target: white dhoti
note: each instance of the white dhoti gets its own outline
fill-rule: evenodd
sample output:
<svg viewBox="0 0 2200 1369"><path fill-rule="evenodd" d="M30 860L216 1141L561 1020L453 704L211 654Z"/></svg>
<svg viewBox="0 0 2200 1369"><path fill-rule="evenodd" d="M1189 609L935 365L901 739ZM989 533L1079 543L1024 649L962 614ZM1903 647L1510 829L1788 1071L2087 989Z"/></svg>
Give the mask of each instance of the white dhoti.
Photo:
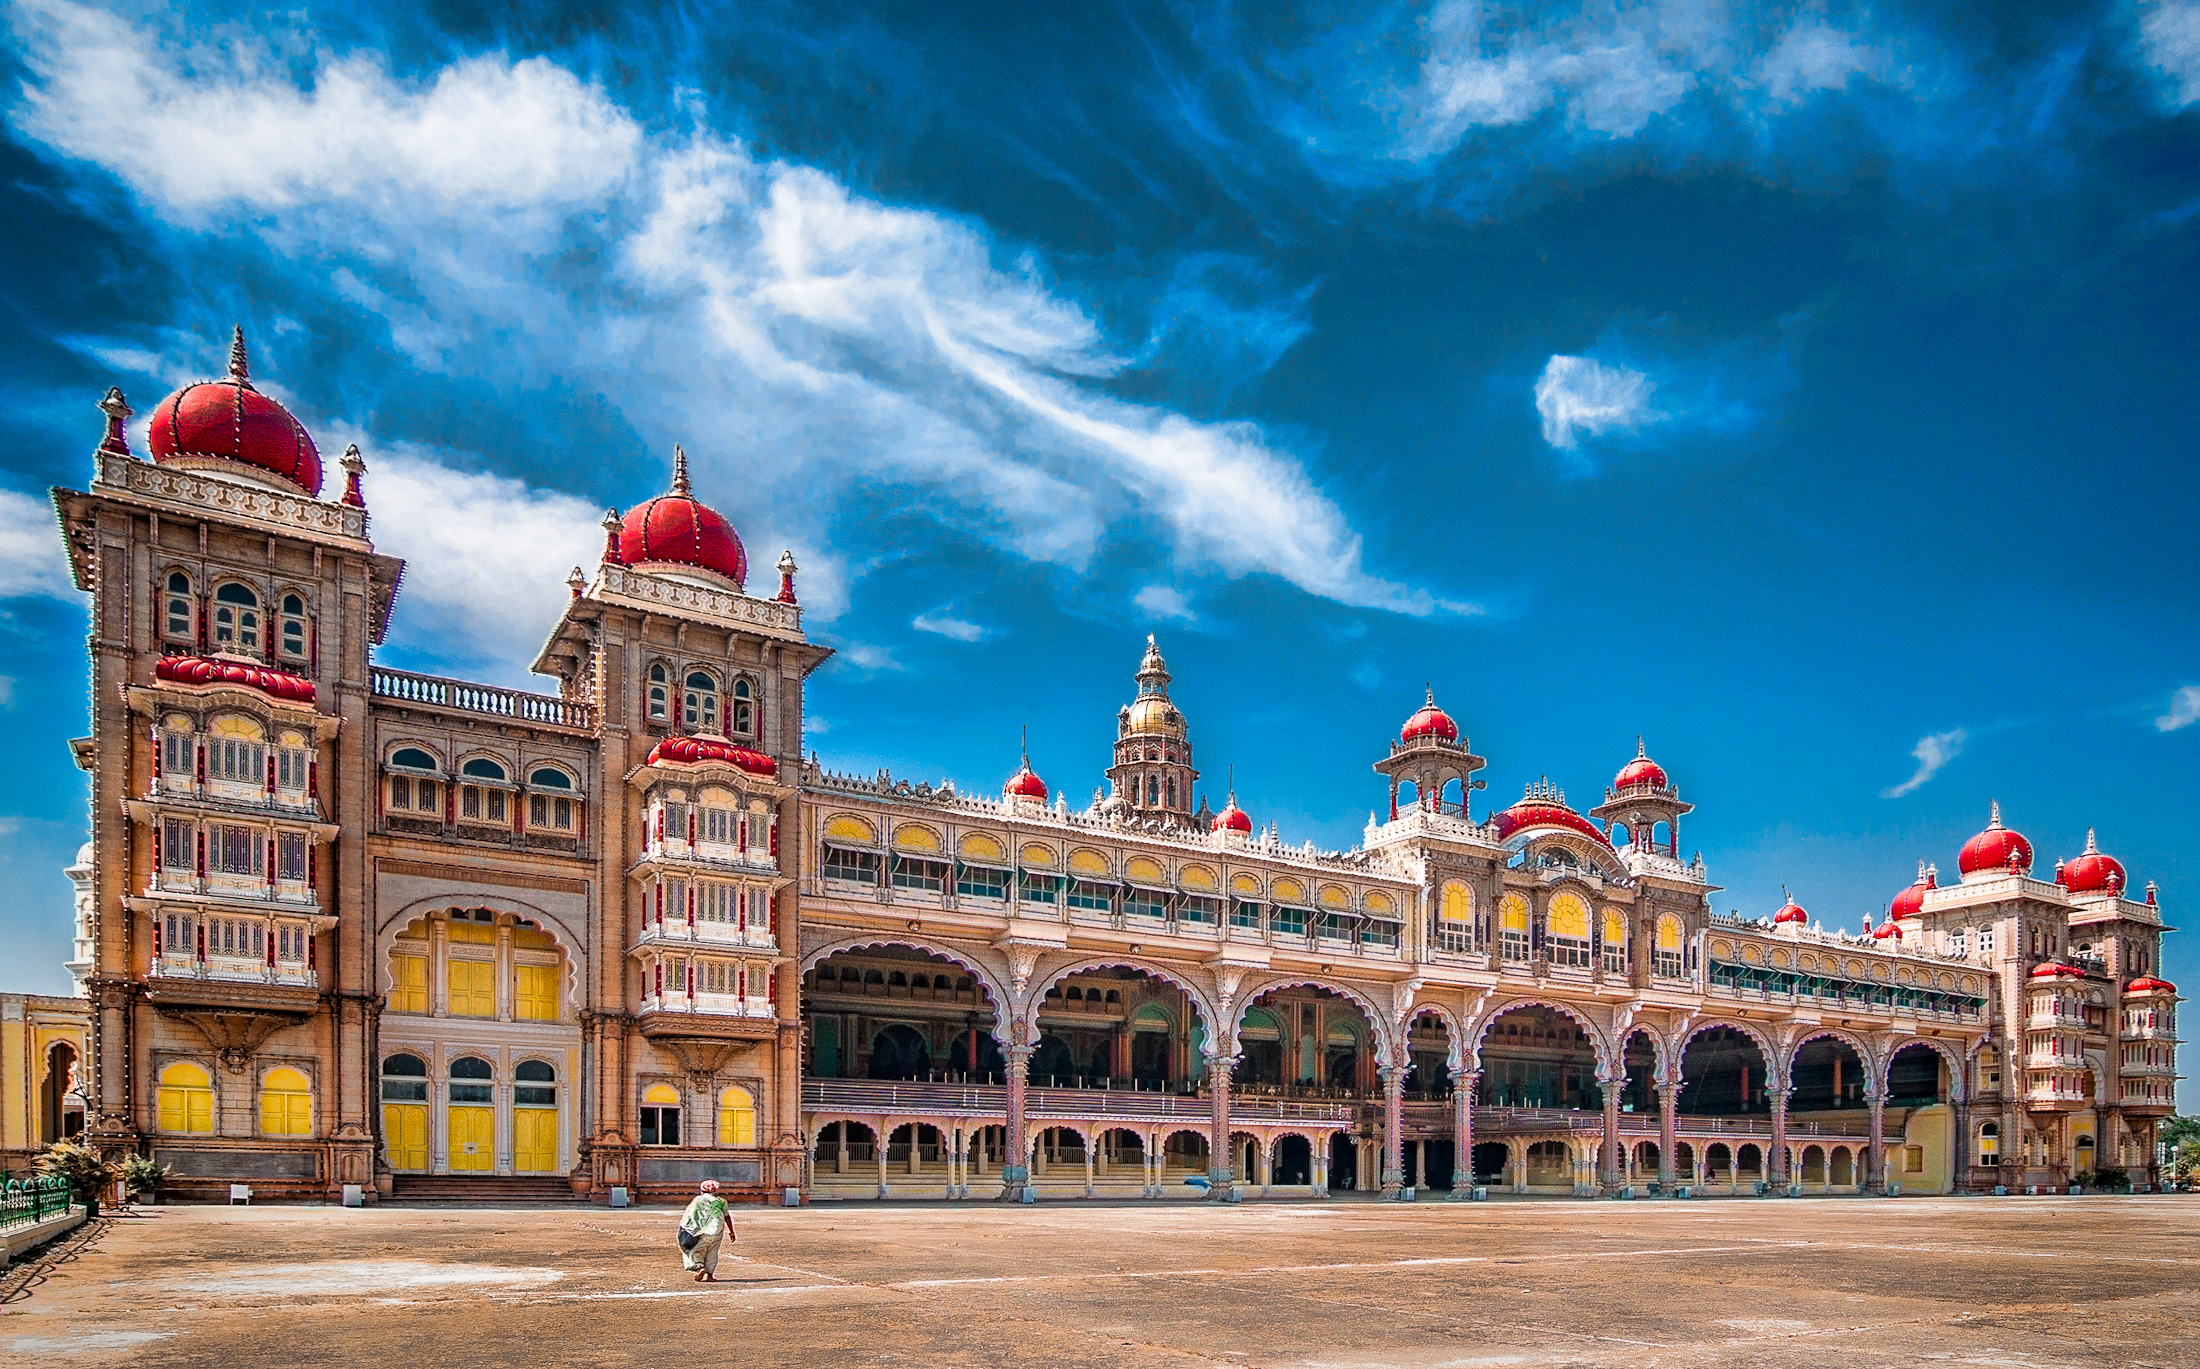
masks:
<svg viewBox="0 0 2200 1369"><path fill-rule="evenodd" d="M723 1227L720 1230L700 1238L692 1248L682 1252L683 1269L689 1271L703 1271L714 1275L718 1265L723 1238Z"/></svg>

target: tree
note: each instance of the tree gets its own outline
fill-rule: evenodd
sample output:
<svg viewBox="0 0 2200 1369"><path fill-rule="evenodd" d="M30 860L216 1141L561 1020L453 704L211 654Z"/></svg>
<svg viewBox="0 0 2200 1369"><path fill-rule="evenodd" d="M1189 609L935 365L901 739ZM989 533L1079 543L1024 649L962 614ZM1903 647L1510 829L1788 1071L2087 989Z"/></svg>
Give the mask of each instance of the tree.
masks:
<svg viewBox="0 0 2200 1369"><path fill-rule="evenodd" d="M2200 1141L2200 1118L2172 1115L2158 1124L2156 1134L2159 1142L2169 1145L2173 1152L2180 1150L2188 1142Z"/></svg>
<svg viewBox="0 0 2200 1369"><path fill-rule="evenodd" d="M88 1147L69 1141L60 1141L51 1145L36 1159L36 1167L40 1175L63 1178L68 1182L73 1197L95 1213L100 1192L118 1176L119 1169Z"/></svg>

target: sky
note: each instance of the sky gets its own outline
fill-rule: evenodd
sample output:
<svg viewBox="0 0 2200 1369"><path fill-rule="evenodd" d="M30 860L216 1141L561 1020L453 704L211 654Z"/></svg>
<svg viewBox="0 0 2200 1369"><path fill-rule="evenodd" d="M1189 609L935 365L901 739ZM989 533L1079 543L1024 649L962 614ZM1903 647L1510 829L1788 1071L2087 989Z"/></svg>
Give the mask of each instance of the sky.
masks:
<svg viewBox="0 0 2200 1369"><path fill-rule="evenodd" d="M64 989L70 855L86 835L85 787L63 743L86 730L83 599L69 587L45 490L87 482L107 385L138 406L222 368L230 326L245 326L258 383L297 412L328 456L359 443L378 546L410 561L384 664L521 686L576 564L594 567L601 515L663 491L675 442L762 569L792 550L809 630L838 653L810 682L808 743L831 768L996 786L1027 727L1034 767L1080 806L1095 786L1147 632L1160 638L1214 806L1227 788L1288 842L1350 847L1385 792L1370 767L1430 686L1489 764L1479 816L1546 775L1587 808L1642 739L1696 807L1681 842L1707 859L1718 909L1769 915L1787 888L1823 924L1854 931L1932 860L1945 876L1995 799L2050 866L2097 834L2179 924L2200 889L2200 586L2191 540L2200 505L2200 0L2029 4L1163 5L245 6L21 0L0 10L0 385L0 701L26 774L0 801L6 988ZM2169 938L2165 972L2200 977L2198 935Z"/></svg>

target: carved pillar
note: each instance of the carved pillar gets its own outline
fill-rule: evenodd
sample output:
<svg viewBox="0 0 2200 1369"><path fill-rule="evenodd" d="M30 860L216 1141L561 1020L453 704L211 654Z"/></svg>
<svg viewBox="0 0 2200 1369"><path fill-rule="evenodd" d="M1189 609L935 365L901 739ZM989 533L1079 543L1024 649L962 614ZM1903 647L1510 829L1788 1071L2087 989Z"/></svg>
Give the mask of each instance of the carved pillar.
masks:
<svg viewBox="0 0 2200 1369"><path fill-rule="evenodd" d="M1453 1195L1455 1199L1470 1198L1474 1180L1472 1155L1474 1146L1472 1123L1473 1099L1478 1085L1479 1071L1469 1071L1458 1080L1453 1099L1453 1113L1455 1156L1453 1171Z"/></svg>
<svg viewBox="0 0 2200 1369"><path fill-rule="evenodd" d="M1209 1167L1209 1199L1227 1199L1234 1177L1233 1157L1231 1153L1230 1110L1231 1086L1235 1057L1211 1053L1207 1058L1211 1107L1211 1125Z"/></svg>
<svg viewBox="0 0 2200 1369"><path fill-rule="evenodd" d="M1002 1166L1003 1197L1010 1201L1027 1202L1033 1199L1030 1183L1031 1146L1027 1116L1026 1094L1030 1061L1034 1047L1017 1043L1004 1050L1007 1073L1006 1163Z"/></svg>
<svg viewBox="0 0 2200 1369"><path fill-rule="evenodd" d="M1767 1182L1776 1189L1784 1189L1789 1182L1787 1132L1787 1110L1792 1089L1784 1086L1768 1089L1772 1107L1771 1124L1771 1148L1764 1164Z"/></svg>
<svg viewBox="0 0 2200 1369"><path fill-rule="evenodd" d="M1677 1130L1676 1107L1679 1085L1671 1083L1661 1083L1656 1087L1660 1116L1660 1135L1658 1169L1658 1177L1661 1187L1668 1187L1675 1183L1677 1171Z"/></svg>
<svg viewBox="0 0 2200 1369"><path fill-rule="evenodd" d="M1872 1082L1869 1100L1869 1121L1870 1131L1868 1151L1867 1186L1869 1191L1883 1191L1885 1180L1885 1156L1883 1136L1885 1095L1877 1080Z"/></svg>
<svg viewBox="0 0 2200 1369"><path fill-rule="evenodd" d="M1380 1184L1383 1197L1393 1200L1399 1196L1403 1185L1402 1114L1402 1090L1406 1070L1397 1066L1387 1066L1380 1071L1384 1094L1382 1131Z"/></svg>

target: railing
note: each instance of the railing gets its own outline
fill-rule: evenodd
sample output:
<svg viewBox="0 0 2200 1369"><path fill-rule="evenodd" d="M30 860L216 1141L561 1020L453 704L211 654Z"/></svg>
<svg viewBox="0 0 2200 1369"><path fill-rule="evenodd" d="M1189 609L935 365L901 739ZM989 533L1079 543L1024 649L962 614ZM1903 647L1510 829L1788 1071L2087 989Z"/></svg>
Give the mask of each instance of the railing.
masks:
<svg viewBox="0 0 2200 1369"><path fill-rule="evenodd" d="M72 1204L68 1180L58 1177L42 1177L24 1181L10 1181L0 1188L0 1230L34 1224L50 1217L66 1214Z"/></svg>
<svg viewBox="0 0 2200 1369"><path fill-rule="evenodd" d="M887 1081L805 1079L801 1087L804 1108L881 1113L908 1112L998 1114L1005 1112L1007 1092L1005 1085L969 1085ZM1201 1124L1212 1119L1212 1103L1206 1096L1112 1089L1074 1089L1035 1087L1026 1092L1027 1115L1035 1120L1058 1116L1140 1119L1178 1119ZM1348 1104L1232 1098L1231 1115L1244 1121L1297 1120L1349 1124L1356 1109Z"/></svg>
<svg viewBox="0 0 2200 1369"><path fill-rule="evenodd" d="M595 708L588 704L497 687L374 667L371 671L371 688L376 697L526 722L586 730L594 728Z"/></svg>
<svg viewBox="0 0 2200 1369"><path fill-rule="evenodd" d="M1472 1121L1477 1133L1504 1134L1555 1131L1584 1134L1602 1134L1603 1116L1598 1111L1539 1108L1488 1107L1475 1107ZM1770 1136L1773 1128L1770 1117L1683 1116L1673 1119L1677 1137ZM1851 1121L1788 1121L1786 1128L1787 1137L1869 1137L1869 1118ZM1618 1115L1619 1130L1623 1135L1653 1137L1661 1131L1657 1113L1623 1112Z"/></svg>

